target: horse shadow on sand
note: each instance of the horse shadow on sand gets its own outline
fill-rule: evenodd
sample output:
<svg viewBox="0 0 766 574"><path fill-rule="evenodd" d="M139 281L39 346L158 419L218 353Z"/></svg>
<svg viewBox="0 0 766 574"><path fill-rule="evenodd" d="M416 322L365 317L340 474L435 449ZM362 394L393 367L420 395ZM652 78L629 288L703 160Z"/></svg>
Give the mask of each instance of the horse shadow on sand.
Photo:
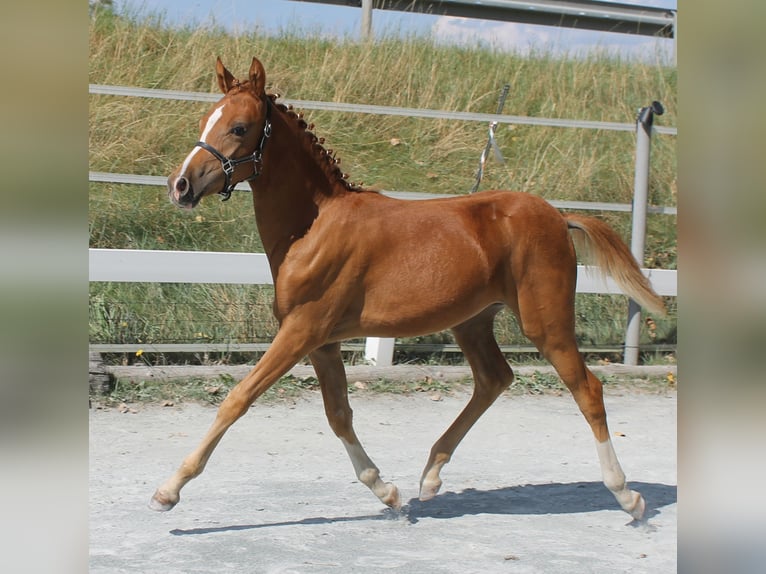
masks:
<svg viewBox="0 0 766 574"><path fill-rule="evenodd" d="M489 490L466 489L460 492L446 492L425 503L414 497L399 510L386 509L377 514L354 516L326 517L322 516L290 521L187 529L175 529L169 532L174 535L195 535L230 531L251 530L282 526L328 524L348 522L382 520L406 520L412 525L423 519L449 519L473 515L558 515L584 513L605 510L619 510L619 506L612 495L601 482L529 484ZM629 526L646 525L648 520L658 515L659 509L677 503L677 486L657 483L631 482L629 486L644 495L647 506L643 521L630 521Z"/></svg>

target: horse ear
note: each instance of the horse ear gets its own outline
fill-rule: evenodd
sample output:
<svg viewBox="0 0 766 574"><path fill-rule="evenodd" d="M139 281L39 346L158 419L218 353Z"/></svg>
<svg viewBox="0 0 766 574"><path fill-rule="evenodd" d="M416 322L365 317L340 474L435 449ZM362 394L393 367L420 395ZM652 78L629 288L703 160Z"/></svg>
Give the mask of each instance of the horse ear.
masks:
<svg viewBox="0 0 766 574"><path fill-rule="evenodd" d="M221 91L225 94L230 90L235 80L234 76L226 69L221 60L218 56L216 63L216 72L218 84Z"/></svg>
<svg viewBox="0 0 766 574"><path fill-rule="evenodd" d="M256 95L260 96L265 93L265 71L263 65L257 58L253 57L252 63L249 72L249 76L251 88Z"/></svg>

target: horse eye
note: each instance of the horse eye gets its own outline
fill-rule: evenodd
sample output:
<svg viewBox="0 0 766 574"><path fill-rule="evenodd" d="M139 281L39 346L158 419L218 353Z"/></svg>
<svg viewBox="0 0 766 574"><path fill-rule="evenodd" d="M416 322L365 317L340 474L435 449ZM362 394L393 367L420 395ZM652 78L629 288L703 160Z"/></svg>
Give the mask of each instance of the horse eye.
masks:
<svg viewBox="0 0 766 574"><path fill-rule="evenodd" d="M247 129L243 126L234 126L236 127L232 128L231 133L237 136L241 136L245 135Z"/></svg>

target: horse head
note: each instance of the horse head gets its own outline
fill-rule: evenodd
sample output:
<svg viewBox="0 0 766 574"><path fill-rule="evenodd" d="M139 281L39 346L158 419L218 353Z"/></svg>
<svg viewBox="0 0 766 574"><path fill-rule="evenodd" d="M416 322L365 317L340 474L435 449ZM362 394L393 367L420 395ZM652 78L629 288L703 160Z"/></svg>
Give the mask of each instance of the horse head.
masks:
<svg viewBox="0 0 766 574"><path fill-rule="evenodd" d="M265 72L260 60L253 58L247 81L237 80L218 58L216 64L216 74L219 87L224 95L201 119L199 140L188 154L181 165L171 173L168 179L168 194L171 202L180 207L193 208L207 195L217 193L227 200L237 183L251 180L260 174L263 150L271 132L269 114L272 102L265 92Z"/></svg>

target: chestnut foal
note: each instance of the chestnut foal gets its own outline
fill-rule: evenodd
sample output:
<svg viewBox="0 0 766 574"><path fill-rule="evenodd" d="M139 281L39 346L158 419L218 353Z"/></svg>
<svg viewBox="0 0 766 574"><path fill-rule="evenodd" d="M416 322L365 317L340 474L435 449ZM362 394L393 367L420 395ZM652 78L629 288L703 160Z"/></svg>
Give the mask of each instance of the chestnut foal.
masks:
<svg viewBox="0 0 766 574"><path fill-rule="evenodd" d="M473 424L513 380L513 373L493 337L493 319L504 304L513 310L525 334L553 366L570 391L593 432L605 484L625 511L640 520L646 507L642 495L629 489L609 437L601 383L585 365L577 347L574 325L576 259L573 238L636 302L660 314L665 308L621 239L610 227L595 218L562 213L535 195L506 191L489 191L446 199L416 201L398 200L347 182L333 154L328 152L300 116L265 92L265 73L261 62L254 58L246 81L236 80L218 59L215 70L223 98L200 120L200 139L168 180L169 199L179 207L193 208L205 196L218 193L228 198L236 182L248 180L252 189L256 222L273 275L275 295L273 309L280 326L271 346L248 375L229 392L205 438L154 495L149 506L157 510L169 510L179 502L182 486L200 474L227 429L275 382L307 354L316 371L329 424L346 449L358 477L385 504L396 509L402 504L397 487L383 479L354 432L340 347L341 340L366 336L407 337L451 329L473 371L475 390L467 406L433 446L420 481L420 500L433 498L441 487L440 471Z"/></svg>

